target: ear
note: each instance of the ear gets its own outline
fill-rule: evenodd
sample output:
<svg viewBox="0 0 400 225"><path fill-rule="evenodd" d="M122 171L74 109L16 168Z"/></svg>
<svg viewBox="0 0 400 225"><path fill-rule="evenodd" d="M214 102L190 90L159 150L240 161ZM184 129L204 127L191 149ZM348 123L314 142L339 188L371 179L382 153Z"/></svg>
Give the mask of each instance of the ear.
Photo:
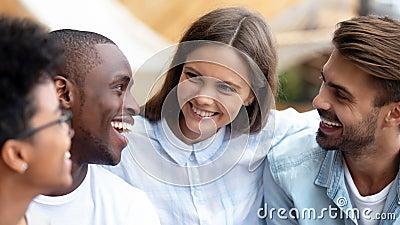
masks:
<svg viewBox="0 0 400 225"><path fill-rule="evenodd" d="M56 88L57 95L63 108L69 109L71 106L74 100L74 97L72 89L73 89L73 85L69 80L62 76L57 75L56 77L55 75L54 81Z"/></svg>
<svg viewBox="0 0 400 225"><path fill-rule="evenodd" d="M18 173L23 174L26 170L28 155L26 149L27 151L28 145L20 141L12 139L6 141L3 145L1 149L1 156L5 164L12 170Z"/></svg>
<svg viewBox="0 0 400 225"><path fill-rule="evenodd" d="M391 104L391 110L386 114L385 119L385 123L389 126L399 126L400 124L400 102L396 102L396 103Z"/></svg>

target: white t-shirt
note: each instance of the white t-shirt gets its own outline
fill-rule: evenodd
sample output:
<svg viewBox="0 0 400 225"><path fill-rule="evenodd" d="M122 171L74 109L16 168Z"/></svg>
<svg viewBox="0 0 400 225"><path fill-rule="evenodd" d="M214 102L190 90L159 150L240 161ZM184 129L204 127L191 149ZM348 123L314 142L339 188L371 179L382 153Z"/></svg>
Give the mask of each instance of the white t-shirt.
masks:
<svg viewBox="0 0 400 225"><path fill-rule="evenodd" d="M35 198L30 205L31 209L36 210L48 215L50 217L52 225L132 225L136 224L145 225L156 225L160 224L155 209L143 191L133 187L126 183L124 181L98 165L89 165L88 172L82 184L74 191L66 195L53 197L41 195Z"/></svg>
<svg viewBox="0 0 400 225"><path fill-rule="evenodd" d="M49 219L44 215L29 208L26 212L25 215L25 216L27 220L27 225L51 225Z"/></svg>
<svg viewBox="0 0 400 225"><path fill-rule="evenodd" d="M345 178L346 184L353 207L358 209L360 213L360 217L358 221L360 225L378 225L380 221L379 219L379 215L382 211L390 188L393 181L382 190L378 193L373 195L367 196L361 196L357 188L354 183L349 170L345 162L343 162L344 166Z"/></svg>

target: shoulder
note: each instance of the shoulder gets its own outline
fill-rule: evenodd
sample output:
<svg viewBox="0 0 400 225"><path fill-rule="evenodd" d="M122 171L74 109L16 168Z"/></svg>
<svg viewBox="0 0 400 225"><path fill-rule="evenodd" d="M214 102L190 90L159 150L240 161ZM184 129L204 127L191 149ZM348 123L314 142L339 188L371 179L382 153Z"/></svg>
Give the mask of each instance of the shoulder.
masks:
<svg viewBox="0 0 400 225"><path fill-rule="evenodd" d="M315 139L316 133L309 130L303 130L294 135L286 137L269 151L267 155L267 162L265 165L265 169L264 174L270 174L276 183L278 185L289 195L296 195L296 193L300 195L299 190L310 190L315 187L314 184L326 155L328 151L321 149ZM266 186L270 185L274 182L264 180Z"/></svg>
<svg viewBox="0 0 400 225"><path fill-rule="evenodd" d="M270 165L271 171L274 174L284 174L293 171L301 172L303 170L309 171L309 169L315 169L319 170L319 166L320 166L326 154L325 150L321 149L316 141L316 130L312 128L307 128L302 130L301 130L292 135L285 136L277 143L271 149L268 153L267 157Z"/></svg>
<svg viewBox="0 0 400 225"><path fill-rule="evenodd" d="M309 112L301 113L292 108L289 108L284 110L272 110L270 114L270 119L273 124L277 134L288 134L296 132L305 129L317 129L320 121L318 114L315 109Z"/></svg>
<svg viewBox="0 0 400 225"><path fill-rule="evenodd" d="M120 178L110 172L99 165L90 165L92 170L93 184L95 195L99 196L97 200L107 204L107 208L122 216L126 219L140 223L147 224L158 224L158 217L155 209L145 192L130 185Z"/></svg>
<svg viewBox="0 0 400 225"><path fill-rule="evenodd" d="M149 200L145 192L139 189L132 186L116 175L99 165L90 165L92 172L92 180L93 186L97 192L111 200L114 204L120 204L120 202L125 202L131 204L132 206L135 205L141 206L142 204L149 205Z"/></svg>
<svg viewBox="0 0 400 225"><path fill-rule="evenodd" d="M316 114L312 111L305 113L300 113L293 108L289 108L284 110L271 110L268 120L267 124L262 131L262 132L267 134L272 137L272 144L273 146L280 142L284 138L288 136L293 135L303 130L308 129L313 130L311 129L317 130L319 122L319 118L314 116Z"/></svg>
<svg viewBox="0 0 400 225"><path fill-rule="evenodd" d="M111 190L113 191L109 194L122 195L122 193L126 194L128 196L136 195L141 196L144 192L136 188L135 188L127 183L122 179L100 165L91 164L90 166L89 164L91 171L91 179L94 184L100 189L104 189L106 191ZM101 184L101 187L99 187L99 184Z"/></svg>

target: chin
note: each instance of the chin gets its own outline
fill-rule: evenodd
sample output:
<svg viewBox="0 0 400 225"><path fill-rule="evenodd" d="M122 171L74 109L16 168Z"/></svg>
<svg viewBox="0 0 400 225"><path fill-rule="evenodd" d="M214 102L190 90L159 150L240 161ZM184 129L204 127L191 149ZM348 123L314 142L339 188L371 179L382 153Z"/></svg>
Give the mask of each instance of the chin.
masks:
<svg viewBox="0 0 400 225"><path fill-rule="evenodd" d="M108 165L112 166L116 166L120 161L120 158L116 159L115 159L111 161Z"/></svg>
<svg viewBox="0 0 400 225"><path fill-rule="evenodd" d="M107 165L115 166L116 165L120 162L121 158L121 150L115 150L117 151L110 152L110 153L107 158ZM116 154L113 154L114 153Z"/></svg>

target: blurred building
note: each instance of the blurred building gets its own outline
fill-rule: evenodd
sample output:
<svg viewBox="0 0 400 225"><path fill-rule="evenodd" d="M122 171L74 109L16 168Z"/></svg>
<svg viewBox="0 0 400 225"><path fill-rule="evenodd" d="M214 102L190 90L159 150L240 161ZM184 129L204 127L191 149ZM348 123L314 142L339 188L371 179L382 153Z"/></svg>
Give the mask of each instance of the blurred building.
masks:
<svg viewBox="0 0 400 225"><path fill-rule="evenodd" d="M389 15L400 19L400 0L294 0L217 0L213 1L195 0L191 1L181 0L74 0L1 0L0 12L12 15L33 18L53 29L69 28L94 31L105 35L115 41L128 57L134 71L141 71L136 74L133 92L139 103L143 103L154 83L160 76L157 66L142 66L151 58L160 51L177 42L184 31L192 22L205 13L218 7L231 6L243 6L260 12L265 16L275 34L279 49L279 69L281 77L282 89L278 102L278 108L293 106L302 111L310 109L312 97L317 93L320 82L318 78L322 66L328 57L331 48L330 41L336 23L359 14L371 14ZM150 63L165 64L166 62L154 60Z"/></svg>

